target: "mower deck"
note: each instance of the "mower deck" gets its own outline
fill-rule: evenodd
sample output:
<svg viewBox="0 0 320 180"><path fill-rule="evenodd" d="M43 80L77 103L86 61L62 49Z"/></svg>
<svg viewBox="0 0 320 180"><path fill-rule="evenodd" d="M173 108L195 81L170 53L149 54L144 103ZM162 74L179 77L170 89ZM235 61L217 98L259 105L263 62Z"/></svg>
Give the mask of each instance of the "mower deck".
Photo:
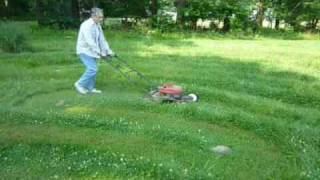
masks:
<svg viewBox="0 0 320 180"><path fill-rule="evenodd" d="M163 103L184 103L195 102L198 100L198 96L194 94L185 95L184 96L182 87L172 84L164 84L160 86L155 90L150 91L150 97L152 101Z"/></svg>

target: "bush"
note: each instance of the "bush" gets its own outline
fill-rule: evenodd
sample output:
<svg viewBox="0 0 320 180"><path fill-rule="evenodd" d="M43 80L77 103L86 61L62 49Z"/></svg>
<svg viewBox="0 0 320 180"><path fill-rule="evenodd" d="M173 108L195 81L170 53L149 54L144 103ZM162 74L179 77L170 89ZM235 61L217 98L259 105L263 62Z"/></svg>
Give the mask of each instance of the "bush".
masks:
<svg viewBox="0 0 320 180"><path fill-rule="evenodd" d="M162 32L170 32L174 30L176 26L176 24L171 15L165 14L161 14L156 16L151 19L151 27L158 29Z"/></svg>
<svg viewBox="0 0 320 180"><path fill-rule="evenodd" d="M15 22L0 22L0 48L5 51L10 52L16 52L14 53L20 52L29 48L28 39L29 36L30 38L30 33L29 28L25 25L21 23Z"/></svg>

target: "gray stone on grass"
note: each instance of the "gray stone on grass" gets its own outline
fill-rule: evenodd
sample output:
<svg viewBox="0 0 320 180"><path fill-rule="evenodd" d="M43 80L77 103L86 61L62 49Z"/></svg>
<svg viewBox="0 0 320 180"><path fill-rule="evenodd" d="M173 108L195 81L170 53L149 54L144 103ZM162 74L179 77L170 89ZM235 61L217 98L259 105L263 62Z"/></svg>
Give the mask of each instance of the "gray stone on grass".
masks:
<svg viewBox="0 0 320 180"><path fill-rule="evenodd" d="M58 101L55 105L58 107L63 106L65 105L65 101L63 100Z"/></svg>
<svg viewBox="0 0 320 180"><path fill-rule="evenodd" d="M214 147L211 149L215 154L222 156L229 155L232 153L232 149L230 147L222 145L219 145Z"/></svg>

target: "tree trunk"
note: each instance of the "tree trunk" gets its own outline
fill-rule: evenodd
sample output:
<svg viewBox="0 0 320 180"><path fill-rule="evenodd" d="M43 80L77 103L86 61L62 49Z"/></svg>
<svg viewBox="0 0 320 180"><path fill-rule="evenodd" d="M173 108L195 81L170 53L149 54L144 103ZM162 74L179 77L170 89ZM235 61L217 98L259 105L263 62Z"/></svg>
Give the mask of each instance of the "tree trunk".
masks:
<svg viewBox="0 0 320 180"><path fill-rule="evenodd" d="M280 20L277 18L275 21L275 29L278 30L280 26Z"/></svg>
<svg viewBox="0 0 320 180"><path fill-rule="evenodd" d="M193 30L197 30L197 19L192 19L191 22L191 29Z"/></svg>
<svg viewBox="0 0 320 180"><path fill-rule="evenodd" d="M257 23L260 28L263 26L264 17L265 9L264 4L264 0L259 0L258 5L258 10L257 19Z"/></svg>
<svg viewBox="0 0 320 180"><path fill-rule="evenodd" d="M282 0L278 0L276 1L272 1L272 5L275 15L274 13L275 17L275 29L278 30L279 30L280 26L280 11L282 3Z"/></svg>
<svg viewBox="0 0 320 180"><path fill-rule="evenodd" d="M158 0L151 0L151 8L150 6L151 11L151 15L153 16L157 15L158 9Z"/></svg>
<svg viewBox="0 0 320 180"><path fill-rule="evenodd" d="M80 12L79 1L77 0L71 0L71 16L73 21L73 25L74 27L78 27L80 23Z"/></svg>
<svg viewBox="0 0 320 180"><path fill-rule="evenodd" d="M45 19L43 11L44 11L44 4L42 0L37 0L36 3L36 8L37 20L39 25L46 25Z"/></svg>
<svg viewBox="0 0 320 180"><path fill-rule="evenodd" d="M223 21L223 26L222 31L225 32L229 32L231 28L230 18L227 16L226 16Z"/></svg>
<svg viewBox="0 0 320 180"><path fill-rule="evenodd" d="M314 32L316 30L318 22L319 22L319 19L314 19L312 22L311 30L312 29Z"/></svg>
<svg viewBox="0 0 320 180"><path fill-rule="evenodd" d="M176 0L175 3L175 5L177 9L177 23L180 25L184 25L184 9L186 5L187 1L186 3L186 0Z"/></svg>
<svg viewBox="0 0 320 180"><path fill-rule="evenodd" d="M299 24L297 20L293 19L295 20L291 20L291 22L289 24L294 28L292 29L296 32L299 32L301 29Z"/></svg>
<svg viewBox="0 0 320 180"><path fill-rule="evenodd" d="M79 20L80 18L80 12L79 1L77 0L71 0L71 10L72 18L77 19L75 20Z"/></svg>
<svg viewBox="0 0 320 180"><path fill-rule="evenodd" d="M0 0L0 18L4 18L7 17L6 11L7 11L6 3L5 0Z"/></svg>

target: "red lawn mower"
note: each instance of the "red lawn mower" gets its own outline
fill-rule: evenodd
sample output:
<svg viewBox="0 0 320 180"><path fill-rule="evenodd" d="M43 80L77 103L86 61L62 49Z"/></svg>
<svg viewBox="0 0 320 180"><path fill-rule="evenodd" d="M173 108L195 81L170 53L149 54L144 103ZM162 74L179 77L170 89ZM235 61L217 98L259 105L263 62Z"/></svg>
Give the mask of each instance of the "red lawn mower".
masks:
<svg viewBox="0 0 320 180"><path fill-rule="evenodd" d="M197 95L192 93L187 95L185 95L183 88L174 84L168 83L163 84L159 86L154 83L143 75L143 74L136 70L132 67L126 62L117 56L116 55L112 58L110 57L104 58L107 63L116 71L118 72L130 82L134 84L136 84L136 83L130 75L132 73L136 74L138 77L148 83L151 88L149 89L151 89L148 94L148 98L156 102L165 103L163 102L174 103L181 103L194 102L198 101L198 97Z"/></svg>

